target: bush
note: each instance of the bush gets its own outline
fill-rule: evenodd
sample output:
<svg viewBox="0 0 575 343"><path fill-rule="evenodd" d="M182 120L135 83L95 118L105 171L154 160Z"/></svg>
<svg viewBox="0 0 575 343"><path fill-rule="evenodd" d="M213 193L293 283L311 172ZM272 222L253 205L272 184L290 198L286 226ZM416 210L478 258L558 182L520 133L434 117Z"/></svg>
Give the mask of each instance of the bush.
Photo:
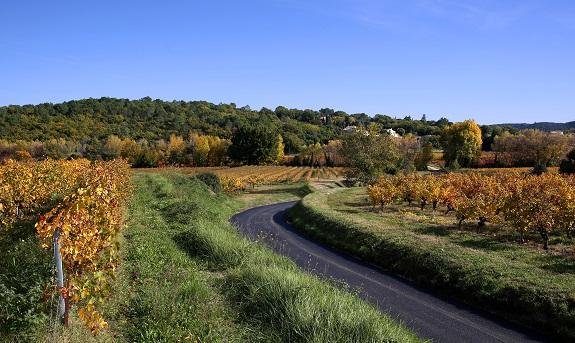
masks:
<svg viewBox="0 0 575 343"><path fill-rule="evenodd" d="M536 163L534 167L533 166L532 174L536 175L540 175L547 172L547 165L544 163Z"/></svg>
<svg viewBox="0 0 575 343"><path fill-rule="evenodd" d="M32 236L22 239L13 241L7 237L0 237L0 246L2 250L0 254L1 263L0 268L0 336L11 340L11 335L16 333L21 339L33 333L34 329L46 319L47 309L47 302L43 301L44 290L50 275L50 255L40 247L40 243L36 237Z"/></svg>
<svg viewBox="0 0 575 343"><path fill-rule="evenodd" d="M565 174L575 174L575 149L573 149L567 156L567 158L561 161L559 169L560 173Z"/></svg>
<svg viewBox="0 0 575 343"><path fill-rule="evenodd" d="M459 170L461 167L457 159L453 160L449 165L449 169L454 170Z"/></svg>
<svg viewBox="0 0 575 343"><path fill-rule="evenodd" d="M208 172L207 173L203 173L196 175L196 179L197 178L204 183L215 193L220 193L222 188L221 185L219 177L216 174Z"/></svg>

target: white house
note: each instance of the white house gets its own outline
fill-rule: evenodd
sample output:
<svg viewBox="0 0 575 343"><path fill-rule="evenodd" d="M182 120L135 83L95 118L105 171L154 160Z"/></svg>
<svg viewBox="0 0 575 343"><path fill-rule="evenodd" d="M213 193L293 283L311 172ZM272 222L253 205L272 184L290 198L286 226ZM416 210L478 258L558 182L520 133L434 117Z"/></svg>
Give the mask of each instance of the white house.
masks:
<svg viewBox="0 0 575 343"><path fill-rule="evenodd" d="M344 133L352 133L356 131L357 130L357 126L353 126L353 125L351 126L346 126L343 130Z"/></svg>
<svg viewBox="0 0 575 343"><path fill-rule="evenodd" d="M400 135L394 130L390 128L385 130L391 137L400 137Z"/></svg>

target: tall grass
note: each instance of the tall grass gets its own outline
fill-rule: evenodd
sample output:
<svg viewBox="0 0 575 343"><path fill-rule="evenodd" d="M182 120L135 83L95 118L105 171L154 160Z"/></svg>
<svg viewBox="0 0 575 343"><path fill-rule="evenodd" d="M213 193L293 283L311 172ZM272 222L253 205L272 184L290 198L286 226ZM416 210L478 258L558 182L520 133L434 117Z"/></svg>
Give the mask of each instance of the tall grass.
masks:
<svg viewBox="0 0 575 343"><path fill-rule="evenodd" d="M192 258L180 248L176 238L192 228L201 217L213 218L214 214L202 206L198 199L206 194L195 193L188 178L156 175L137 175L133 178L137 188L127 215L127 227L124 233L125 239L122 250L123 264L118 284L117 303L112 306L111 312L115 312L111 327L116 330L120 341L140 342L213 341L267 341L268 337L251 327L236 323L237 313L227 304L218 287L218 276L205 271L205 263L201 260Z"/></svg>
<svg viewBox="0 0 575 343"><path fill-rule="evenodd" d="M234 270L227 278L226 285L242 307L242 311L248 318L272 325L279 333L283 340L289 342L414 342L419 340L389 318L381 315L377 310L365 304L357 297L320 282L312 276L293 270L288 271L280 267L263 267L253 266Z"/></svg>
<svg viewBox="0 0 575 343"><path fill-rule="evenodd" d="M130 305L133 325L128 325L126 331L128 340L157 340L161 337L179 338L187 326L201 338L210 340L222 336L208 319L198 323L198 318L210 318L210 313L204 307L211 297L219 297L220 308L211 318L225 318L226 333L235 335L227 340L295 342L418 342L418 338L402 326L350 293L340 290L301 271L289 260L256 243L246 240L229 224L228 219L241 204L224 196L210 193L206 185L193 178L180 175L141 174L135 177L138 195L131 213L129 223L136 226L128 231L128 238L132 243L126 259L136 261L127 273L138 272L137 282L131 282L136 290ZM200 270L214 277L211 283L212 287L204 288ZM190 280L176 288L171 283L175 280ZM175 246L187 254L187 259L173 250ZM163 214L162 219L155 216L156 211ZM210 329L216 333L210 336Z"/></svg>

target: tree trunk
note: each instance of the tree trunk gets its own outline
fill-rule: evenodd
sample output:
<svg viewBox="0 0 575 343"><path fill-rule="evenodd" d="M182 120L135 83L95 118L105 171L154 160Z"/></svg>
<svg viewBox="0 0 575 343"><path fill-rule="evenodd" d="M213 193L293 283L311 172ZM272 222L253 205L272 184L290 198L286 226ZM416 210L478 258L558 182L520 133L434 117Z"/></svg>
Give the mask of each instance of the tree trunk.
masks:
<svg viewBox="0 0 575 343"><path fill-rule="evenodd" d="M544 250L548 250L549 236L547 231L543 229L539 229L539 232L544 242Z"/></svg>
<svg viewBox="0 0 575 343"><path fill-rule="evenodd" d="M477 229L477 233L479 233L481 228L485 226L487 221L487 218L483 217L479 217L479 220Z"/></svg>
<svg viewBox="0 0 575 343"><path fill-rule="evenodd" d="M63 325L66 327L70 326L69 325L69 319L70 301L68 292L69 288L69 280L66 280L66 288L64 300L65 306L65 308L63 320Z"/></svg>
<svg viewBox="0 0 575 343"><path fill-rule="evenodd" d="M462 222L466 219L463 217L461 218L460 218L458 223L458 227L461 228L462 224Z"/></svg>

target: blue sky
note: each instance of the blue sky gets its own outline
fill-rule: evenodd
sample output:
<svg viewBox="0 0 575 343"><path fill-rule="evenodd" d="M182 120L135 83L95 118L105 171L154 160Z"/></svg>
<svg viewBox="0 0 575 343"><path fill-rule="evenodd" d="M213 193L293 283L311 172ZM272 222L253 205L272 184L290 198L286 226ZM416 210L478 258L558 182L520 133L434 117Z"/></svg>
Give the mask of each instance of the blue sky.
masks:
<svg viewBox="0 0 575 343"><path fill-rule="evenodd" d="M575 121L575 1L518 1L414 0L394 1L350 0L318 1L308 0L221 1L5 1L0 8L0 105L53 102L90 97L112 96L136 99L146 96L168 100L207 100L213 102L235 102L238 106L249 105L253 108L282 106L315 109L329 107L353 113L384 114L419 118L425 112L430 120L444 116L456 121L472 117L481 123L556 121Z"/></svg>

